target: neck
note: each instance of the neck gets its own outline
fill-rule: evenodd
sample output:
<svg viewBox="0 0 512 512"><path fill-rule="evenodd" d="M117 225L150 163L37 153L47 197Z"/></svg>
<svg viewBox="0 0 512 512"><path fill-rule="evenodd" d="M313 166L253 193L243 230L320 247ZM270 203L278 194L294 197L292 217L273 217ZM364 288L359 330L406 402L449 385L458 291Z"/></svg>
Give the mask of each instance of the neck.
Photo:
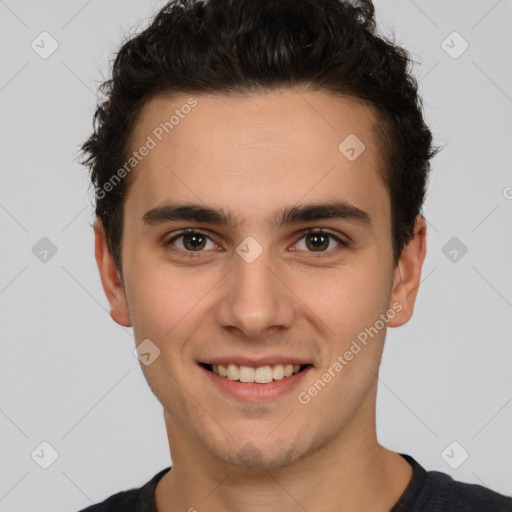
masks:
<svg viewBox="0 0 512 512"><path fill-rule="evenodd" d="M347 430L290 465L266 469L242 467L224 463L193 442L177 425L166 419L174 467L158 483L155 494L158 512L206 510L213 512L228 512L242 510L249 512L295 511L300 509L345 512L362 509L368 512L388 512L398 500L410 481L413 469L400 455L385 448L378 444L375 433L375 421L369 423L366 416L366 422L353 422Z"/></svg>

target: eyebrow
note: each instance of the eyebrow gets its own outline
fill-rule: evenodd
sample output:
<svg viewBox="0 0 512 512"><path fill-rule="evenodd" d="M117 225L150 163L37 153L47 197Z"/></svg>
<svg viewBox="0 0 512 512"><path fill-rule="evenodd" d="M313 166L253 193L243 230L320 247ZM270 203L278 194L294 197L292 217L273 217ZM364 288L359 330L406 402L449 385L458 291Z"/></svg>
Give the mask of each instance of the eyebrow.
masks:
<svg viewBox="0 0 512 512"><path fill-rule="evenodd" d="M333 201L324 203L296 205L279 210L271 222L271 228L281 227L310 221L331 220L344 220L371 227L372 222L369 215L364 211L344 201ZM141 218L144 225L157 225L168 222L182 220L224 226L233 230L237 223L237 218L232 212L194 203L169 203L154 208L146 212Z"/></svg>

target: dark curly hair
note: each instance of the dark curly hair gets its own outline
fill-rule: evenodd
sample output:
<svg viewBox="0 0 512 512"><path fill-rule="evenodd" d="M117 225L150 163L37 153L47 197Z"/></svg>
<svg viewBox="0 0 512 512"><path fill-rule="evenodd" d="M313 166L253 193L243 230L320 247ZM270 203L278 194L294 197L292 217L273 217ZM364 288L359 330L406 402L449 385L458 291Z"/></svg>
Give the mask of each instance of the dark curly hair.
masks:
<svg viewBox="0 0 512 512"><path fill-rule="evenodd" d="M283 88L323 91L360 98L373 108L379 119L377 135L383 159L381 174L390 196L393 256L396 265L404 246L412 239L415 218L420 213L425 196L431 159L438 150L432 146L432 135L422 117L422 103L417 90L417 83L411 72L412 61L405 50L377 34L374 7L370 0L355 2L336 0L174 0L164 6L147 29L123 43L113 63L112 77L99 87L105 98L98 104L94 118L94 131L82 147L82 164L89 167L96 192L95 213L104 226L110 251L118 269L121 270L121 250L123 219L123 198L130 180L124 179L114 187L109 185L113 175L129 157L130 138L142 107L153 97L174 92L220 94L262 92Z"/></svg>

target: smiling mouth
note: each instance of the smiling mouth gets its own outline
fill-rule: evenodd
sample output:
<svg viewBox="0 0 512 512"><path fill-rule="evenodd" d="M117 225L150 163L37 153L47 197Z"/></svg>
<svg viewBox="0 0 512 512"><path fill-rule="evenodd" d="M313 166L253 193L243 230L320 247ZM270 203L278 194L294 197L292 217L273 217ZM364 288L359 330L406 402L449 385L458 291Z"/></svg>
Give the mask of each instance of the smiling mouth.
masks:
<svg viewBox="0 0 512 512"><path fill-rule="evenodd" d="M211 372L216 374L222 378L226 378L233 381L238 381L244 383L251 383L266 384L275 381L286 379L300 372L313 365L307 364L302 365L296 364L282 364L261 366L256 368L247 366L232 364L223 365L221 364L215 364L199 363L202 367Z"/></svg>

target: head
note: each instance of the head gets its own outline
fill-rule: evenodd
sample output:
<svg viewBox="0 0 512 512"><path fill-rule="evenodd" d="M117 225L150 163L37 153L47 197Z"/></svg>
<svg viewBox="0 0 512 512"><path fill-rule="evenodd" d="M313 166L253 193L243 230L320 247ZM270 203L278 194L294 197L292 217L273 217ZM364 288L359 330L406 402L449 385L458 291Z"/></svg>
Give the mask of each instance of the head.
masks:
<svg viewBox="0 0 512 512"><path fill-rule="evenodd" d="M149 338L161 355L143 369L150 385L164 407L167 423L176 432L188 432L195 445L221 460L237 465L250 438L258 454L252 465L275 466L298 459L326 444L338 432L362 427L373 412L376 377L387 326L401 325L411 317L425 251L425 223L421 213L433 150L431 133L425 124L407 52L377 35L371 2L354 5L336 0L183 0L166 4L146 30L124 43L115 60L111 79L101 86L106 99L97 106L94 132L83 146L84 161L90 168L96 203L96 256L113 318L122 325L133 325L137 344ZM306 362L300 391L304 392L330 371L327 389L290 398L290 393L269 401L246 401L227 397L219 390L207 389L204 403L197 402L210 377L204 366L229 357L262 360L279 356ZM268 436L283 414L283 407L297 409L293 423ZM322 421L310 420L326 409L331 413ZM342 364L338 358L349 351L356 356ZM187 227L197 232L179 238ZM322 231L304 236L305 229Z"/></svg>

